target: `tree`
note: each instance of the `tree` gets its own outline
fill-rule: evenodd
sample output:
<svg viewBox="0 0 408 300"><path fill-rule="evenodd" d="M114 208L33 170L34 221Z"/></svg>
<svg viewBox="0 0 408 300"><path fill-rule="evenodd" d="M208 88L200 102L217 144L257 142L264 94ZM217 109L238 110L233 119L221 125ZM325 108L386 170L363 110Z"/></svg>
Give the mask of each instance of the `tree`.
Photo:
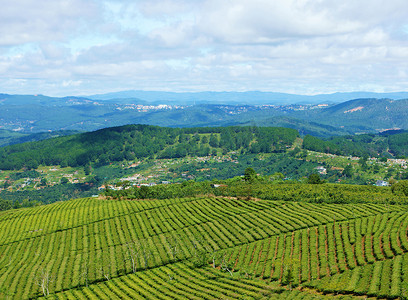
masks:
<svg viewBox="0 0 408 300"><path fill-rule="evenodd" d="M257 175L254 169L250 167L249 167L245 169L244 178L245 181L248 182L252 183L257 177Z"/></svg>
<svg viewBox="0 0 408 300"><path fill-rule="evenodd" d="M0 198L0 211L8 210L13 208L13 204L12 201L8 200L4 200Z"/></svg>
<svg viewBox="0 0 408 300"><path fill-rule="evenodd" d="M320 177L317 173L314 173L309 175L307 183L308 182L310 184L319 184L323 183L323 182Z"/></svg>
<svg viewBox="0 0 408 300"><path fill-rule="evenodd" d="M210 146L215 148L219 146L219 142L217 137L213 134L212 133L209 140L209 144Z"/></svg>
<svg viewBox="0 0 408 300"><path fill-rule="evenodd" d="M166 244L169 255L170 253L171 260L177 260L179 252L180 252L180 243L179 239L175 236L171 236L173 237L166 238Z"/></svg>
<svg viewBox="0 0 408 300"><path fill-rule="evenodd" d="M44 296L48 296L49 294L49 286L52 280L52 277L50 273L47 269L43 268L41 268L37 274L36 279L36 284L41 287L42 292Z"/></svg>
<svg viewBox="0 0 408 300"><path fill-rule="evenodd" d="M282 283L286 285L289 285L289 289L292 290L292 286L295 278L292 270L293 266L291 265L285 267L286 270L285 271L284 269L285 273L282 279Z"/></svg>
<svg viewBox="0 0 408 300"><path fill-rule="evenodd" d="M207 263L209 258L209 254L205 247L201 244L204 244L198 239L194 238L191 242L192 244L191 251L192 255L190 259L191 262L194 268L195 266L196 268L205 266Z"/></svg>
<svg viewBox="0 0 408 300"><path fill-rule="evenodd" d="M408 180L402 180L396 183L391 186L392 193L396 195L403 195L408 196Z"/></svg>
<svg viewBox="0 0 408 300"><path fill-rule="evenodd" d="M363 155L359 160L358 162L361 166L363 170L366 170L367 168L367 161L368 157L367 155Z"/></svg>
<svg viewBox="0 0 408 300"><path fill-rule="evenodd" d="M212 265L215 270L217 262L218 261L222 258L222 253L219 251L214 250L216 249L212 249L211 257L212 261Z"/></svg>
<svg viewBox="0 0 408 300"><path fill-rule="evenodd" d="M224 255L222 259L221 265L220 267L222 271L227 272L232 276L233 276L233 272L231 271L233 267L232 267L231 263L226 260L225 255Z"/></svg>
<svg viewBox="0 0 408 300"><path fill-rule="evenodd" d="M140 187L139 192L139 197L142 199L147 199L149 194L149 187L143 185L143 186Z"/></svg>
<svg viewBox="0 0 408 300"><path fill-rule="evenodd" d="M132 272L135 273L136 273L137 269L137 262L140 255L140 245L139 243L135 241L136 242L129 242L124 245L126 253L127 259L125 260L129 260L131 262L132 268Z"/></svg>
<svg viewBox="0 0 408 300"><path fill-rule="evenodd" d="M111 263L108 257L103 257L98 261L99 267L99 271L102 276L108 281L111 279Z"/></svg>
<svg viewBox="0 0 408 300"><path fill-rule="evenodd" d="M279 181L283 180L285 176L280 172L277 172L275 173L270 176L270 180L275 181Z"/></svg>
<svg viewBox="0 0 408 300"><path fill-rule="evenodd" d="M149 261L153 253L149 246L148 241L144 240L146 241L140 242L139 247L139 249L140 255L144 265L144 268L147 269L149 264Z"/></svg>
<svg viewBox="0 0 408 300"><path fill-rule="evenodd" d="M344 176L348 177L352 177L353 173L353 168L349 163L344 169L342 173Z"/></svg>
<svg viewBox="0 0 408 300"><path fill-rule="evenodd" d="M64 177L62 177L61 180L61 184L67 184L69 182L68 178Z"/></svg>
<svg viewBox="0 0 408 300"><path fill-rule="evenodd" d="M13 208L16 209L21 208L22 207L21 203L17 200L15 200L13 204Z"/></svg>
<svg viewBox="0 0 408 300"><path fill-rule="evenodd" d="M91 166L89 163L84 166L84 171L86 176L90 175L91 171L92 171Z"/></svg>

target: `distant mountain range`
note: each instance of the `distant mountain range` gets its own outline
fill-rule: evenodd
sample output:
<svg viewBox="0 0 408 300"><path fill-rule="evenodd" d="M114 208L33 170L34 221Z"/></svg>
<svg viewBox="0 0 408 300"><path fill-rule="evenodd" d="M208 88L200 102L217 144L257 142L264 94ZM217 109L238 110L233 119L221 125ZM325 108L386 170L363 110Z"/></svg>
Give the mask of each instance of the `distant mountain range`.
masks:
<svg viewBox="0 0 408 300"><path fill-rule="evenodd" d="M103 128L128 124L144 124L171 127L190 127L244 125L291 127L298 130L303 135L309 134L321 137L349 134L379 132L390 129L408 129L408 100L394 100L402 98L408 99L408 93L377 94L373 93L339 93L327 95L306 96L263 92L225 93L208 92L198 93L180 93L129 91L88 97L65 97L59 98L40 95L14 95L0 94L0 129L9 130L2 133L2 145L18 143L24 136L16 136L16 131L21 134L72 130L79 131L89 131ZM362 98L340 102L349 97L373 95L377 98ZM23 139L40 139L49 135L42 135ZM61 131L57 135L65 135ZM246 102L251 104L237 104ZM288 103L283 105L278 103Z"/></svg>
<svg viewBox="0 0 408 300"><path fill-rule="evenodd" d="M80 132L78 131L65 130L61 131L41 132L37 133L24 133L10 130L0 129L0 147L10 145L23 143L27 142L38 141L56 137L71 135Z"/></svg>
<svg viewBox="0 0 408 300"><path fill-rule="evenodd" d="M369 92L351 92L311 95L302 95L282 93L253 91L243 92L185 92L181 93L171 92L147 91L138 91L132 90L96 95L86 96L86 98L97 100L118 100L131 99L153 103L167 103L187 105L208 103L209 104L259 105L270 104L278 105L297 104L337 103L359 98L384 98L396 100L403 99L408 99L408 92L379 93Z"/></svg>

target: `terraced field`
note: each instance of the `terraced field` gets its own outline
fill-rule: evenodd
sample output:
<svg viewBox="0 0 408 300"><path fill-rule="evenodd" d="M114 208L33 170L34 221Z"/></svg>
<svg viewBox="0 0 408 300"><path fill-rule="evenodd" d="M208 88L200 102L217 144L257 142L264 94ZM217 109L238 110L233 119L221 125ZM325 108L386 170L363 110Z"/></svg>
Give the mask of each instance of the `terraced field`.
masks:
<svg viewBox="0 0 408 300"><path fill-rule="evenodd" d="M407 296L408 270L408 211L406 206L375 204L317 204L262 200L252 201L218 197L203 197L160 200L125 200L79 199L34 208L8 211L0 214L0 298L21 299L37 298L49 293L49 298L68 299L226 299L244 298L263 299L276 298L311 299L329 297L350 298L364 296L396 298Z"/></svg>

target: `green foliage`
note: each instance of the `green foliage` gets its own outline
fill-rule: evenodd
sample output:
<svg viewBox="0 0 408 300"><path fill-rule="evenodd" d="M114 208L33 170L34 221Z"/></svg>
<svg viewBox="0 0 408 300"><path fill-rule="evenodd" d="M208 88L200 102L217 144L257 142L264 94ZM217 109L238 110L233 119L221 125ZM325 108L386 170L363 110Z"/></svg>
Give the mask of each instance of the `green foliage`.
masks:
<svg viewBox="0 0 408 300"><path fill-rule="evenodd" d="M348 164L344 169L342 173L342 175L348 177L352 177L353 175L353 169L352 165Z"/></svg>
<svg viewBox="0 0 408 300"><path fill-rule="evenodd" d="M8 200L5 200L0 198L0 211L3 211L8 210L13 208L13 204L12 201Z"/></svg>
<svg viewBox="0 0 408 300"><path fill-rule="evenodd" d="M257 177L257 175L254 169L250 167L249 167L245 169L244 176L244 180L247 182L251 183L255 181Z"/></svg>
<svg viewBox="0 0 408 300"><path fill-rule="evenodd" d="M324 182L325 181L322 181L319 175L315 173L313 173L309 175L307 183L308 182L310 184L320 184Z"/></svg>
<svg viewBox="0 0 408 300"><path fill-rule="evenodd" d="M41 204L45 204L52 203L58 201L63 201L75 198L84 197L89 197L93 195L98 193L97 186L88 184L64 184L60 185L50 186L37 190L27 190L14 192L8 191L2 191L0 195L2 198L10 200L14 203L18 202L22 203L23 207L29 207ZM23 201L30 198L25 205Z"/></svg>
<svg viewBox="0 0 408 300"><path fill-rule="evenodd" d="M18 180L24 178L38 178L40 175L40 173L34 170L29 170L27 171L19 172L15 173L11 173L10 175L10 179L13 180Z"/></svg>
<svg viewBox="0 0 408 300"><path fill-rule="evenodd" d="M408 142L408 134L407 132L405 133L390 135L388 138L388 142L390 150L395 156L399 156L406 157L408 156L408 146L407 148Z"/></svg>
<svg viewBox="0 0 408 300"><path fill-rule="evenodd" d="M408 180L402 180L392 185L391 188L393 194L398 195L408 196Z"/></svg>
<svg viewBox="0 0 408 300"><path fill-rule="evenodd" d="M286 268L287 269L285 273L284 274L282 281L282 284L287 285L291 288L293 283L295 280L295 278L293 272L293 266L291 265Z"/></svg>
<svg viewBox="0 0 408 300"><path fill-rule="evenodd" d="M339 148L336 144L333 143L328 141L324 141L316 137L310 135L306 135L303 140L303 148L305 149L314 151L319 152L337 154L341 154L341 152Z"/></svg>
<svg viewBox="0 0 408 300"><path fill-rule="evenodd" d="M105 191L104 195L116 199L168 199L180 197L191 197L203 195L230 196L248 198L254 197L263 199L276 200L308 202L315 203L335 203L339 204L352 203L377 203L408 204L408 197L393 194L390 188L371 186L351 185L329 184L315 184L285 183L272 181L268 181L268 178L260 178L249 185L250 184L243 183L241 177L237 177L223 181L207 181L199 182L189 181L181 184L158 185L149 187L135 188L117 191L111 190ZM221 184L221 187L213 187Z"/></svg>
<svg viewBox="0 0 408 300"><path fill-rule="evenodd" d="M84 167L86 172L90 173L89 165L104 166L110 163L151 157L163 158L179 158L187 156L207 156L219 147L228 152L248 149L251 153L262 153L283 152L290 146L299 135L296 130L284 128L253 128L249 127L199 128L167 128L144 125L128 125L119 127L114 127L91 132L37 142L27 143L0 148L0 169L7 170L34 169L41 165L79 166ZM210 133L209 142L207 137ZM199 135L203 135L202 140Z"/></svg>
<svg viewBox="0 0 408 300"><path fill-rule="evenodd" d="M404 157L408 156L408 133L401 133L387 136L383 135L368 134L341 136L333 137L325 140L309 135L305 135L303 142L303 148L314 151L339 155L364 157L366 157L359 162L363 165L367 157L373 157L390 156L390 152L395 157ZM381 161L386 161L386 157L383 157Z"/></svg>
<svg viewBox="0 0 408 300"><path fill-rule="evenodd" d="M193 252L193 255L190 260L191 263L194 268L198 268L206 266L208 263L209 257L209 253L204 249L198 249Z"/></svg>
<svg viewBox="0 0 408 300"><path fill-rule="evenodd" d="M69 182L68 178L64 177L62 177L60 182L62 183L60 184L65 184L69 183Z"/></svg>

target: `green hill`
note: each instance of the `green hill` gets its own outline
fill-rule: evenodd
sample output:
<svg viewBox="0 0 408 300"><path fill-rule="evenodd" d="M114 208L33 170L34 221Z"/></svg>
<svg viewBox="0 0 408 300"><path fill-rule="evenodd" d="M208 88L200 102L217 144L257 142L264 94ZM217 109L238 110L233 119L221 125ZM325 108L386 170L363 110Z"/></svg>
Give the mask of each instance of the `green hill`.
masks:
<svg viewBox="0 0 408 300"><path fill-rule="evenodd" d="M230 127L176 128L168 128L144 125L127 125L125 126L108 128L86 133L50 139L43 141L27 143L0 148L0 169L9 170L25 168L34 169L41 165L82 166L92 163L100 166L109 164L110 162L139 159L148 157L167 158L176 158L189 156L206 156L213 153L244 150L251 153L260 153L281 152L292 146L295 140L299 135L295 129L281 128Z"/></svg>
<svg viewBox="0 0 408 300"><path fill-rule="evenodd" d="M340 136L353 133L353 131L348 131L342 128L321 124L311 121L303 120L291 117L285 116L273 116L275 117L261 118L255 118L247 123L241 124L241 126L252 126L250 125L264 126L268 127L269 126L291 128L298 130L301 136L310 135L317 137L324 138L328 138L334 136Z"/></svg>
<svg viewBox="0 0 408 300"><path fill-rule="evenodd" d="M273 192L275 200L249 199L219 196L205 196L156 200L115 200L87 198L56 203L39 207L0 212L0 298L31 299L50 293L49 299L238 299L267 299L291 297L313 299L321 291L347 297L362 296L407 297L405 287L408 275L405 271L408 249L408 213L406 205L383 204L381 199L395 198L388 188L372 188L372 192L381 204L376 204L369 195L366 188L350 187L348 191L367 203L356 203L344 193L343 204L327 203L310 203L302 201L301 188L295 201L282 201L293 188L289 185L277 185ZM311 196L314 190L314 185L303 185ZM342 188L322 185L318 189L338 190Z"/></svg>
<svg viewBox="0 0 408 300"><path fill-rule="evenodd" d="M404 157L408 156L408 132L400 132L402 133L388 134L373 134L353 135L333 137L324 140L310 135L305 136L303 142L303 147L306 149L321 152L344 155L375 157L385 156L386 157Z"/></svg>

